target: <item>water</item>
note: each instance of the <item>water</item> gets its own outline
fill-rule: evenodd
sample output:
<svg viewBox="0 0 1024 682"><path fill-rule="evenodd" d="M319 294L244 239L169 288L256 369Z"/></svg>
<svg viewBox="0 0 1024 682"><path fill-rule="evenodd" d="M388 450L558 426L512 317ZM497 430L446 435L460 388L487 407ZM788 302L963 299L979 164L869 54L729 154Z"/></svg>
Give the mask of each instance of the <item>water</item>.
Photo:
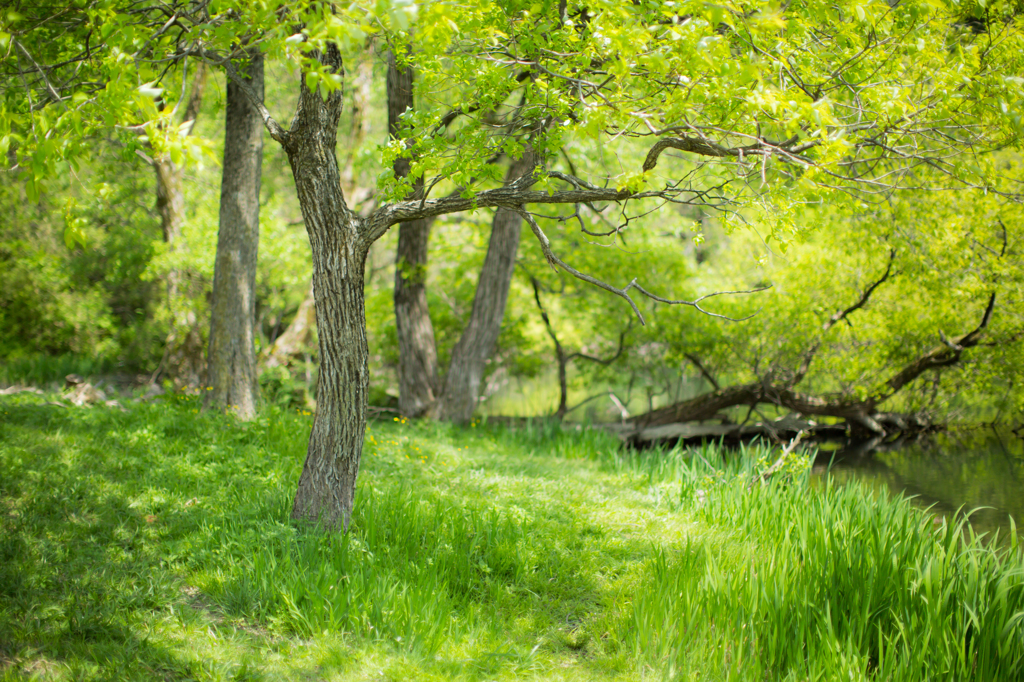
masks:
<svg viewBox="0 0 1024 682"><path fill-rule="evenodd" d="M835 481L859 480L875 488L912 497L917 505L930 508L932 512L950 519L959 511L970 514L970 522L976 532L995 533L1005 540L1011 531L1010 516L1016 523L1018 533L1024 532L1024 440L1008 430L996 431L989 427L931 435L912 443L877 446L873 451L866 447L830 449L829 444L822 444L815 466L815 477L820 480L832 459L831 472Z"/></svg>

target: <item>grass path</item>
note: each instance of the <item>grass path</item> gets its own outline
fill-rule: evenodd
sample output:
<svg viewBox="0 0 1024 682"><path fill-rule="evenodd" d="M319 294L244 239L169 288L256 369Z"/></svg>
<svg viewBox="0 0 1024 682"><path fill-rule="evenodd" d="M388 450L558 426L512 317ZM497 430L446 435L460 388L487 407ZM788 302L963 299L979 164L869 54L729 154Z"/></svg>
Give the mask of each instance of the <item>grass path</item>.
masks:
<svg viewBox="0 0 1024 682"><path fill-rule="evenodd" d="M312 417L269 410L251 425L200 411L195 397L177 396L127 411L59 408L35 396L0 398L0 679L167 680L299 680L1014 679L1024 668L1024 578L1019 550L999 553L978 542L962 544L958 528L939 529L903 501L877 500L855 486L810 491L799 459L771 485L748 490L746 483L767 452L753 452L726 465L712 450L624 458L602 434L541 426L516 432L387 421L370 428L352 531L341 537L297 528L287 519Z"/></svg>

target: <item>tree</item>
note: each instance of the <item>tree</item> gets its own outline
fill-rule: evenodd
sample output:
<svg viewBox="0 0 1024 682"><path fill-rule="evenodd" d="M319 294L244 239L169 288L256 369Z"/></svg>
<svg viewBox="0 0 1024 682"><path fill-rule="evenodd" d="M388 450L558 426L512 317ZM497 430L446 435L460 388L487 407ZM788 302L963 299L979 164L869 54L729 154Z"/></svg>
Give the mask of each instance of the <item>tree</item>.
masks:
<svg viewBox="0 0 1024 682"><path fill-rule="evenodd" d="M399 384L399 410L407 416L420 416L432 407L440 391L436 342L427 304L426 283L426 272L431 221L426 218L400 223L395 269L394 306L399 348L398 380ZM408 62L408 53L397 59L393 50L387 54L388 68L387 74L388 122L389 134L403 145L401 117L414 106L414 70ZM405 154L394 159L393 169L396 178L403 179L409 176L410 160ZM423 183L421 178L414 185L408 198L413 199L423 195Z"/></svg>
<svg viewBox="0 0 1024 682"><path fill-rule="evenodd" d="M480 271L470 318L452 352L444 380L440 380L436 343L426 295L426 274L428 262L428 244L432 218L400 223L396 266L394 298L399 347L399 410L407 416L429 415L460 423L469 422L478 400L486 363L493 354L501 328L519 244L522 218L516 211L498 207L494 212L486 257ZM413 110L413 69L408 63L410 54L403 57L401 68L392 51L388 56L388 114L390 135L402 141L402 115ZM505 176L505 185L516 181L535 165L532 155L525 152L520 158L511 162ZM409 173L411 160L402 155L394 160L394 170L396 178L405 178ZM414 185L410 200L423 195L422 179ZM450 122L458 116L450 112L445 119ZM403 144L414 146L414 140L405 140Z"/></svg>
<svg viewBox="0 0 1024 682"><path fill-rule="evenodd" d="M175 266L166 273L167 304L170 311L170 329L166 340L164 353L153 380L162 373L183 385L195 387L201 383L205 367L202 351L202 337L196 312L185 299L185 289L189 278L187 272ZM151 165L155 171L157 192L156 205L160 215L164 241L172 252L182 250L182 228L186 219L182 160L175 161L170 150L154 151L151 146L152 158L140 149L136 152ZM182 114L178 131L183 137L191 134L199 113L206 82L206 68L200 63L193 81L192 90Z"/></svg>
<svg viewBox="0 0 1024 682"><path fill-rule="evenodd" d="M480 271L469 321L452 353L442 392L435 412L440 418L459 423L469 422L479 399L486 365L493 353L499 336L513 274L523 220L520 212L506 207L497 207L494 212L486 256ZM531 172L536 162L533 153L525 149L521 157L511 162L505 176L505 186L513 184Z"/></svg>
<svg viewBox="0 0 1024 682"><path fill-rule="evenodd" d="M500 207L516 212L529 225L549 264L626 300L639 313L633 295L700 308L698 301L669 300L636 279L617 287L577 270L554 253L539 220L527 208L541 204L575 206L614 202L642 212L666 203L693 204L737 212L744 204L781 204L843 189L873 198L916 185L915 169L929 167L943 172L945 185L988 186L983 167L956 164L957 153L1014 143L1020 126L1013 109L1021 87L1004 74L1020 72L1021 30L1014 20L989 23L983 38L955 27L955 8L926 3L757 6L745 9L699 3L502 3L430 4L417 21L417 73L461 113L462 125L446 133L431 109L417 108L412 123L416 131L440 130L418 138L417 164L405 178L383 179L390 200L363 218L346 204L335 149L343 102L344 54L357 48L369 32L405 30L409 5L365 7L297 3L271 9L228 0L217 6L185 3L148 10L167 13L174 40L161 39L170 29L157 29L135 53L161 49L152 64L196 56L225 69L259 110L268 133L287 152L312 249L320 359L317 411L292 516L343 529L350 519L364 435L368 377L363 291L364 264L369 247L394 224L479 208ZM302 66L297 109L288 129L271 115L234 65L242 55L236 39L257 33L265 54L296 59ZM614 178L588 180L547 166L572 136L634 140L647 149L642 165ZM476 191L477 178L488 178L487 160L500 151L520 159L525 147L506 133L508 120L494 126L493 112L515 110L538 163L510 185ZM465 188L460 194L429 199L432 188L444 180ZM402 200L422 177L426 188L422 198ZM522 107L505 106L520 89L526 98ZM405 150L389 144L384 158L389 162ZM522 67L530 73L522 83L509 72ZM123 11L128 23L143 10ZM676 163L669 149L687 154ZM26 111L19 121L40 121ZM53 86L44 69L41 86Z"/></svg>
<svg viewBox="0 0 1024 682"><path fill-rule="evenodd" d="M368 59L359 59L349 89L349 124L345 140L347 147L344 153L344 165L341 172L344 195L355 198L351 203L373 205L373 189L361 185L356 166L356 156L365 139L370 125L368 111L370 107L372 71L372 62ZM268 368L288 366L306 353L315 333L315 312L313 292L311 286L287 328L273 340L263 359L264 366Z"/></svg>
<svg viewBox="0 0 1024 682"><path fill-rule="evenodd" d="M255 347L255 287L259 234L259 209L263 124L259 113L235 82L229 81L227 88L227 109L225 119L225 142L220 204L220 218L211 313L206 405L226 406L244 420L255 416L259 393ZM263 55L254 50L240 74L256 97L263 98Z"/></svg>

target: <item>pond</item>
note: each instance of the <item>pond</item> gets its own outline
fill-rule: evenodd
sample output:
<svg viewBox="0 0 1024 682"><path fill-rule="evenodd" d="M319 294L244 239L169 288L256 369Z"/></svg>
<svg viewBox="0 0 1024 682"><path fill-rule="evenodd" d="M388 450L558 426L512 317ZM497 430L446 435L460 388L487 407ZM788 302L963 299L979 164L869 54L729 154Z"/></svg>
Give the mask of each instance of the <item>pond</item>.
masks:
<svg viewBox="0 0 1024 682"><path fill-rule="evenodd" d="M819 483L828 470L837 482L859 480L877 489L886 489L892 494L900 493L913 498L914 503L950 520L959 510L970 513L970 522L976 532L992 534L996 531L1001 539L1006 539L1011 531L1011 516L1020 534L1024 529L1024 440L1008 430L997 430L988 427L929 435L914 442L840 447L829 443L821 443L813 474Z"/></svg>

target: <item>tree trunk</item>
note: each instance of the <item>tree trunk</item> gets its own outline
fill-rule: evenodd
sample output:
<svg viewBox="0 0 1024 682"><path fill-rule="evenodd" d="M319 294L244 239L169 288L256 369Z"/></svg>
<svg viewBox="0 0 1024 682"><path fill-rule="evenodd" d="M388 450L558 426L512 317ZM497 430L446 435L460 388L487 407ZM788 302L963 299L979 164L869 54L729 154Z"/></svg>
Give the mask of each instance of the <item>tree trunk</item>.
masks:
<svg viewBox="0 0 1024 682"><path fill-rule="evenodd" d="M313 284L319 343L318 403L307 454L291 514L294 519L318 522L326 527L347 529L350 520L365 430L369 370L364 308L364 264L371 240L361 233L361 221L345 204L335 150L342 103L340 90L324 96L301 85L299 108L285 146L293 173L296 189L313 254ZM323 62L338 71L342 62L334 47L329 47Z"/></svg>
<svg viewBox="0 0 1024 682"><path fill-rule="evenodd" d="M195 387L200 385L204 370L203 343L196 314L191 305L182 300L185 275L176 266L166 274L167 302L170 313L170 326L163 356L154 377L162 373L169 377L178 385ZM164 239L171 251L181 249L181 231L185 218L184 196L182 186L182 170L167 157L158 157L152 160L157 179L157 207L160 215Z"/></svg>
<svg viewBox="0 0 1024 682"><path fill-rule="evenodd" d="M395 273L394 304L399 350L399 411L408 416L420 416L434 405L439 382L436 343L427 301L425 276L428 261L429 221L423 219L400 223ZM387 82L389 133L396 138L400 135L401 114L413 107L413 72L411 66L398 67L394 53L389 53ZM410 159L400 158L393 163L396 177L406 177L410 170ZM422 180L419 180L410 198L422 191Z"/></svg>
<svg viewBox="0 0 1024 682"><path fill-rule="evenodd" d="M219 226L212 299L206 406L225 406L245 421L255 417L259 394L255 348L255 285L259 235L259 199L261 179L263 122L261 116L238 85L229 80L227 87L224 158L221 190ZM257 49L249 61L246 75L254 92L262 98L264 89L263 56Z"/></svg>
<svg viewBox="0 0 1024 682"><path fill-rule="evenodd" d="M166 275L168 309L171 316L170 327L163 356L154 375L154 379L162 373L168 376L178 385L199 386L205 369L202 337L195 312L191 305L181 305L182 288L186 280L185 273L173 267ZM156 176L157 208L160 215L164 241L172 252L181 248L181 230L186 218L184 194L182 186L183 172L167 155L156 155L152 161ZM206 69L200 66L196 74L191 94L183 115L183 123L189 124L186 134L190 134L200 107L206 79Z"/></svg>
<svg viewBox="0 0 1024 682"><path fill-rule="evenodd" d="M345 156L345 164L341 171L341 183L345 195L353 204L372 195L372 190L359 187L355 164L357 153L365 138L370 125L367 114L372 93L372 61L366 60L358 64L353 82L348 140L348 150ZM287 366L308 355L308 346L316 328L314 294L311 286L287 328L275 341L268 352L264 356L265 367Z"/></svg>
<svg viewBox="0 0 1024 682"><path fill-rule="evenodd" d="M394 295L394 303L399 349L399 409L402 414L413 417L420 416L433 406L437 397L435 387L439 384L436 344L427 301L425 279L428 256L429 223L425 219L402 224L399 229Z"/></svg>
<svg viewBox="0 0 1024 682"><path fill-rule="evenodd" d="M480 389L487 362L493 354L500 331L512 278L520 236L522 219L518 213L504 208L498 208L495 213L487 253L479 277L470 320L459 341L453 350L443 392L437 410L439 418L459 423L470 421L480 395ZM534 163L533 156L528 150L521 159L513 161L507 173L505 184L509 184L530 170Z"/></svg>

